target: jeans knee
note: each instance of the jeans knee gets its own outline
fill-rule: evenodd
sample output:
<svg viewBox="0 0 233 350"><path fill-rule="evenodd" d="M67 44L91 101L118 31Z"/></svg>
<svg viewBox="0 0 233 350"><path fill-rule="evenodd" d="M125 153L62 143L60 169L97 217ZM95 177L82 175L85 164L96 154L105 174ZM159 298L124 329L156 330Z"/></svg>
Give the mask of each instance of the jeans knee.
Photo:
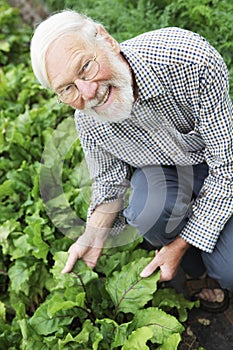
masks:
<svg viewBox="0 0 233 350"><path fill-rule="evenodd" d="M227 289L231 291L233 291L233 283L232 268L231 271L229 269L225 269L225 270L218 271L213 273L213 274L211 277L212 272L209 273L210 277L215 278L219 283L222 288Z"/></svg>
<svg viewBox="0 0 233 350"><path fill-rule="evenodd" d="M156 166L152 167L146 167L142 169L137 169L132 176L131 183L132 191L130 196L129 205L124 211L124 215L129 225L135 227L150 243L155 244L164 245L170 243L180 232L187 222L191 198L190 191L191 186L189 181L185 181L187 177L183 176L178 176L183 174L180 170L179 175L176 167L165 167Z"/></svg>
<svg viewBox="0 0 233 350"><path fill-rule="evenodd" d="M135 227L142 236L153 245L157 247L166 245L173 241L180 232L187 222L188 218L188 213L187 206L181 205L177 205L175 209L168 201L164 207L155 204L153 210L144 210L138 215L134 212L132 207L125 211L125 216L129 225Z"/></svg>
<svg viewBox="0 0 233 350"><path fill-rule="evenodd" d="M138 212L132 205L125 209L124 211L124 215L128 224L131 226L135 227L141 235L144 235L155 223L158 217L158 216L154 210L153 214L146 210L146 208L145 208L138 213Z"/></svg>
<svg viewBox="0 0 233 350"><path fill-rule="evenodd" d="M221 256L221 258L217 259L211 259L211 254L204 253L202 256L203 257L203 261L206 267L208 275L218 281L221 287L228 290L233 291L233 276L232 272L233 268L233 261L229 259L229 260Z"/></svg>
<svg viewBox="0 0 233 350"><path fill-rule="evenodd" d="M219 276L217 280L222 288L227 289L231 291L233 291L233 282L232 269L227 268L225 269L220 271L219 270L217 275Z"/></svg>

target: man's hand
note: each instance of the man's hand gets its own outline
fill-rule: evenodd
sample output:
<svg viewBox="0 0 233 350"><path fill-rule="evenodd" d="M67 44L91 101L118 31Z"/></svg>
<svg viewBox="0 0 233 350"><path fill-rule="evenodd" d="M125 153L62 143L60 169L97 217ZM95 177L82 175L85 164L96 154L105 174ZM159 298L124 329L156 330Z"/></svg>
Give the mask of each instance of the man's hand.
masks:
<svg viewBox="0 0 233 350"><path fill-rule="evenodd" d="M93 228L87 227L87 228L83 235L73 244L71 246L68 251L69 255L68 259L62 273L67 273L71 272L75 264L78 259L82 259L90 268L94 268L100 255L101 255L102 249L106 238L106 234L98 235L100 233L98 229L94 230Z"/></svg>
<svg viewBox="0 0 233 350"><path fill-rule="evenodd" d="M98 259L101 254L104 243L108 235L112 225L116 217L118 212L122 209L123 205L122 198L117 200L109 203L105 203L98 206L92 214L88 223L85 231L74 244L72 244L68 251L69 255L68 259L62 273L67 273L71 272L75 264L78 259L82 259L90 268L94 268L96 264Z"/></svg>
<svg viewBox="0 0 233 350"><path fill-rule="evenodd" d="M151 275L156 269L160 268L160 281L167 281L172 279L175 275L178 267L184 254L189 247L189 244L182 239L183 238L178 237L175 241L166 246L162 247L159 251L156 251L156 254L152 261L147 265L141 273L141 277L147 277Z"/></svg>

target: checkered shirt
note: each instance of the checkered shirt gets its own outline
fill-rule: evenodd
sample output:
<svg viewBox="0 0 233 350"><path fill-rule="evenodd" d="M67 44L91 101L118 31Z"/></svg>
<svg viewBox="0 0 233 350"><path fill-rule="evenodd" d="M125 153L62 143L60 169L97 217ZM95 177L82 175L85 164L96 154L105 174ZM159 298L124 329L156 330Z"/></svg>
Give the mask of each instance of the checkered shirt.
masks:
<svg viewBox="0 0 233 350"><path fill-rule="evenodd" d="M212 252L215 246L220 233L233 212L233 157L232 104L229 96L228 73L226 66L218 52L203 38L196 34L189 31L177 28L165 28L140 35L121 44L121 52L132 68L138 88L138 98L132 109L131 116L125 121L100 123L79 111L75 111L75 122L93 183L93 193L89 212L89 216L97 205L113 201L123 196L129 184L131 168L152 165L189 165L201 163L206 161L209 167L209 174L205 181L198 197L193 204L191 217L181 233L181 237L189 243L207 252ZM123 216L121 212L113 226L116 230L123 227Z"/></svg>

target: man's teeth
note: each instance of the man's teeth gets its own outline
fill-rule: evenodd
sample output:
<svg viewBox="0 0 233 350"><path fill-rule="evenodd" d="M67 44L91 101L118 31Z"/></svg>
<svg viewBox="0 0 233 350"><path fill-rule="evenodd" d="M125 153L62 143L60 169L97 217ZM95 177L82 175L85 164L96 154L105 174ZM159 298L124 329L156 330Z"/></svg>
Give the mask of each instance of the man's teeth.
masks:
<svg viewBox="0 0 233 350"><path fill-rule="evenodd" d="M103 105L108 99L110 94L110 87L106 92L101 102L97 105L98 107Z"/></svg>

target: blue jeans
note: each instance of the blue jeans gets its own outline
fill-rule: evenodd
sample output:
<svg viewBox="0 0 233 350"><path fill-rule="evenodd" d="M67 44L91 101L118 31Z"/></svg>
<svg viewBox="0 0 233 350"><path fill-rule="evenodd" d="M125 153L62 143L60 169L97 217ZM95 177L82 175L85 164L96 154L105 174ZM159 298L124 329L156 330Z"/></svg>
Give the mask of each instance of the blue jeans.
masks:
<svg viewBox="0 0 233 350"><path fill-rule="evenodd" d="M179 234L188 221L191 214L192 203L198 195L204 180L208 174L208 167L205 163L192 166L149 166L136 169L132 176L131 183L132 191L130 197L129 206L123 211L129 225L136 227L139 232L144 238L150 248L159 248L172 242ZM195 247L191 247L184 256L181 265L185 271L193 277L198 277L206 270L208 275L218 281L223 288L233 290L233 215L224 228L212 253L203 252Z"/></svg>

